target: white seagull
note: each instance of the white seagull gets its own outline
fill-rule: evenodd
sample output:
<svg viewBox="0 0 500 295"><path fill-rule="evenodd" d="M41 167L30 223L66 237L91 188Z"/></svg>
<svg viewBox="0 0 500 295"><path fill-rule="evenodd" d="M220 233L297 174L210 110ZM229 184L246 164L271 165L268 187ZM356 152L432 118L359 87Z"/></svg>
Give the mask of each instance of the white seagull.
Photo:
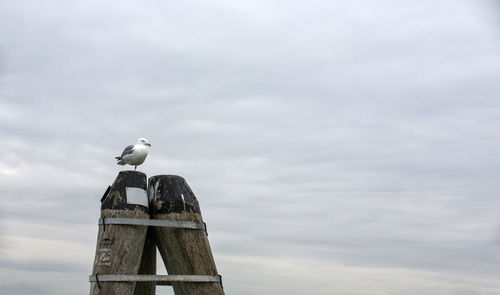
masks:
<svg viewBox="0 0 500 295"><path fill-rule="evenodd" d="M127 164L135 166L134 170L136 170L137 166L144 162L148 154L148 149L151 145L146 138L139 138L136 144L127 146L119 157L114 158L118 160L117 165L125 165Z"/></svg>

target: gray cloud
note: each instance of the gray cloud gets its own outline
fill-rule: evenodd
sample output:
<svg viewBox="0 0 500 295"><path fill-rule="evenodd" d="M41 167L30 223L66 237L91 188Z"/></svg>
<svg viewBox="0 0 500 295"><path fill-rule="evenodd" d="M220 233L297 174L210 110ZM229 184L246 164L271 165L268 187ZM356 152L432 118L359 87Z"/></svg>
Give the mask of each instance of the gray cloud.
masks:
<svg viewBox="0 0 500 295"><path fill-rule="evenodd" d="M21 284L22 283L17 283L15 284L9 284L1 285L0 288L3 294L17 294L34 295L38 295L49 294L48 291L38 285L26 285L25 283Z"/></svg>
<svg viewBox="0 0 500 295"><path fill-rule="evenodd" d="M239 294L256 294L237 278L248 256L275 265L289 264L314 267L315 262L358 276L366 267L374 280L382 282L368 290L350 287L348 275L339 292L354 294L409 294L385 283L395 270L404 270L419 276L419 284L406 281L416 294L496 294L500 287L494 281L499 272L498 197L499 101L499 35L494 2L369 2L338 3L269 1L154 3L117 2L53 3L0 3L0 159L1 226L3 256L14 255L8 241L26 237L43 246L66 241L68 248L94 249L99 198L121 167L115 167L113 156L141 136L154 143L148 161L141 167L149 176L167 173L184 175L201 202L215 256L224 257L220 272L239 283L224 282ZM44 268L93 261L92 251L78 256L78 263L67 257L51 263L55 255L45 247L31 263L8 256L18 271L32 271L41 281ZM291 269L277 280L257 281L274 294L291 294L298 291L279 287L295 275ZM332 289L327 280L308 278L318 284L318 295ZM86 277L89 271L75 269L68 282ZM23 283L21 274L10 281L0 280L0 285ZM250 269L256 273L265 272L265 266L253 262ZM456 276L471 278L466 285L453 281ZM84 293L87 284L75 284ZM417 287L429 284L437 291ZM41 237L37 226L46 226ZM1 264L2 273L12 266Z"/></svg>
<svg viewBox="0 0 500 295"><path fill-rule="evenodd" d="M28 271L53 272L73 272L77 271L80 272L85 271L89 268L81 265L73 264L56 263L48 261L38 261L22 262L3 260L0 263L1 268L7 268L12 270L16 269Z"/></svg>

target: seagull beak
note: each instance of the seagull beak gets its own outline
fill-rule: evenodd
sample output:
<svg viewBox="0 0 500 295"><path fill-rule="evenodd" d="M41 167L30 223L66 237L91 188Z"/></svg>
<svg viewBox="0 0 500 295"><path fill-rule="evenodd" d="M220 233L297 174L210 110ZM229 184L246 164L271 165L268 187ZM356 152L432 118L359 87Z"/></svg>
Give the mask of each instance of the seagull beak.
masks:
<svg viewBox="0 0 500 295"><path fill-rule="evenodd" d="M145 143L145 145L150 146L152 145L149 143Z"/></svg>

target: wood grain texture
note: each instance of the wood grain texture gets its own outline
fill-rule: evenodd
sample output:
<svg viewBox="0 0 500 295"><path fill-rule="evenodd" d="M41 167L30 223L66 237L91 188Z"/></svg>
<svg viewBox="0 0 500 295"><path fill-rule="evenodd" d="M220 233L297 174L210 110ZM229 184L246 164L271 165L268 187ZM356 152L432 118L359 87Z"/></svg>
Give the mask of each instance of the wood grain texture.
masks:
<svg viewBox="0 0 500 295"><path fill-rule="evenodd" d="M154 238L169 275L218 275L206 232L202 230L154 227ZM151 177L148 184L149 190L150 205L152 218L163 220L168 220L198 222L203 222L198 200L183 178L175 175L162 175ZM176 295L222 295L224 292L221 283L172 283Z"/></svg>
<svg viewBox="0 0 500 295"><path fill-rule="evenodd" d="M147 233L146 239L143 250L140 267L139 268L138 274L145 275L152 275L156 274L156 245L153 239L153 228L149 226ZM137 282L135 288L134 295L156 295L156 282Z"/></svg>
<svg viewBox="0 0 500 295"><path fill-rule="evenodd" d="M123 274L134 275L138 273L147 232L147 226L127 225L100 225L98 232L96 251L92 274ZM121 171L106 195L102 197L101 210L101 218L144 218L149 219L148 208L138 205L128 204L126 196L126 187L133 187L146 189L146 174L135 171ZM91 282L90 295L134 295L135 282Z"/></svg>

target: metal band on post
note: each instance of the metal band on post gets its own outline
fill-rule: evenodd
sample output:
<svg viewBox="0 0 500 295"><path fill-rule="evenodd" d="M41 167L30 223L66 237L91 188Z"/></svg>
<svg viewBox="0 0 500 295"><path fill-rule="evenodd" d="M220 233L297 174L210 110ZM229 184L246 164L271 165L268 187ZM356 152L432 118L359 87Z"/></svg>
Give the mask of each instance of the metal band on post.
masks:
<svg viewBox="0 0 500 295"><path fill-rule="evenodd" d="M95 282L96 280L99 289L101 289L100 282L98 276L98 274L97 274L92 277L95 277Z"/></svg>
<svg viewBox="0 0 500 295"><path fill-rule="evenodd" d="M223 288L222 277L223 276L219 274L219 275L216 276L219 278L219 279L221 287Z"/></svg>
<svg viewBox="0 0 500 295"><path fill-rule="evenodd" d="M159 285L170 285L173 283L222 283L221 276L219 275L215 276L201 275L100 275L97 279L97 275L90 275L89 278L89 282L155 282Z"/></svg>
<svg viewBox="0 0 500 295"><path fill-rule="evenodd" d="M122 225L141 225L162 227L179 228L191 229L204 230L206 231L206 223L201 223L182 221L163 220L153 219L129 218L100 218L98 224L101 225L119 224Z"/></svg>

